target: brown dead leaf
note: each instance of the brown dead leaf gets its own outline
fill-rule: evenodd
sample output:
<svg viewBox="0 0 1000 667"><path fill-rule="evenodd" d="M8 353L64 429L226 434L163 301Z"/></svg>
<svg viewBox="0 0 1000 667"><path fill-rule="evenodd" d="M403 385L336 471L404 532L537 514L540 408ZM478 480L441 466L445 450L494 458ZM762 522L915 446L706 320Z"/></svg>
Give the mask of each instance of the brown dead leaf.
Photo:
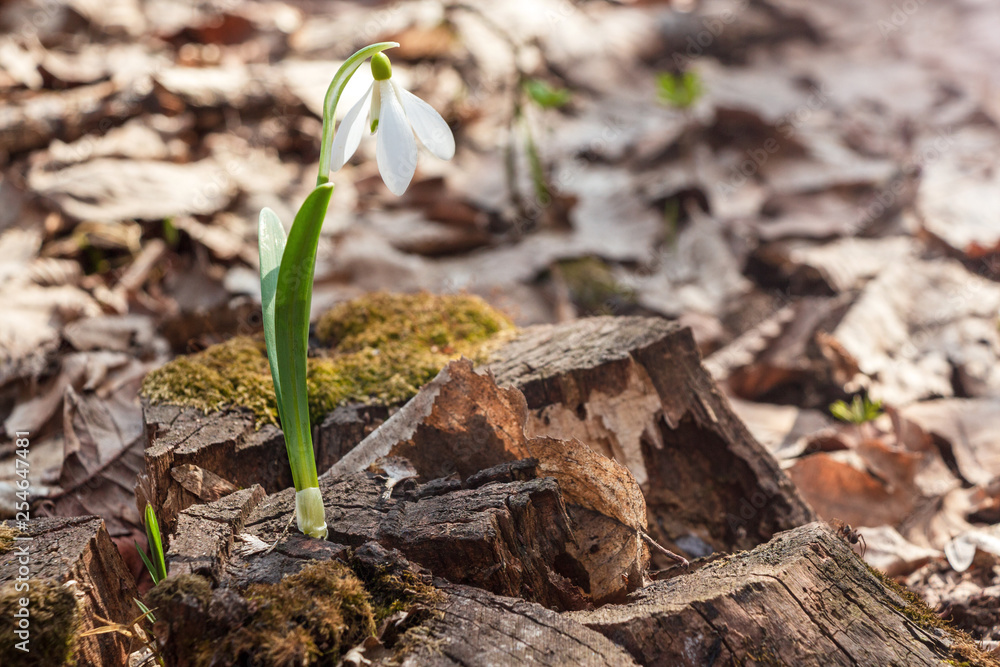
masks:
<svg viewBox="0 0 1000 667"><path fill-rule="evenodd" d="M55 204L67 215L77 219L113 221L135 220L157 220L185 215L214 213L225 208L236 194L236 186L225 165L209 160L180 165L166 162L100 158L51 172L34 169L29 172L28 181L31 188Z"/></svg>
<svg viewBox="0 0 1000 667"><path fill-rule="evenodd" d="M66 440L65 457L59 483L62 490L58 495L48 498L42 505L44 514L59 516L99 515L104 518L111 536L130 535L141 523L135 504L133 489L136 476L143 467L143 448L141 408L136 397L138 378L105 400L93 392L79 393L71 387L66 389L63 426Z"/></svg>
<svg viewBox="0 0 1000 667"><path fill-rule="evenodd" d="M1000 477L1000 398L983 398L979 399L942 399L915 403L900 409L900 417L910 422L925 434L944 443L947 451L954 457L958 472L966 482L976 485L987 484Z"/></svg>
<svg viewBox="0 0 1000 667"><path fill-rule="evenodd" d="M538 437L527 441L527 449L539 462L538 470L544 476L551 476L557 480L566 501L615 519L634 531L645 530L647 525L646 505L640 486L630 471L621 464L595 451L577 440L560 440L548 437Z"/></svg>
<svg viewBox="0 0 1000 667"><path fill-rule="evenodd" d="M955 260L912 260L891 264L866 286L863 292L831 334L849 355L856 359L863 377L859 377L875 398L900 406L925 398L954 396L953 378L957 377L964 392L972 397L993 395L1000 391L1000 330L996 327L1000 309L1000 285L971 274Z"/></svg>
<svg viewBox="0 0 1000 667"><path fill-rule="evenodd" d="M839 519L856 526L889 524L896 526L912 512L919 497L911 483L905 486L899 486L874 475L866 469L865 461L852 452L836 452L815 454L798 460L786 470L799 491L820 517L828 520Z"/></svg>

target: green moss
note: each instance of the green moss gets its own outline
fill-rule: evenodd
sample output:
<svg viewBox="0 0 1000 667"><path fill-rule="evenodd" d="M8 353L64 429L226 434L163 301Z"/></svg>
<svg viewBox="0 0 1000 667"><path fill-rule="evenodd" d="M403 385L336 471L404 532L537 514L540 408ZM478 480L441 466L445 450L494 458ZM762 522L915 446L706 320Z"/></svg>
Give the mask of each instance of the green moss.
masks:
<svg viewBox="0 0 1000 667"><path fill-rule="evenodd" d="M18 529L0 523L0 554L10 551L14 543L14 539L19 533Z"/></svg>
<svg viewBox="0 0 1000 667"><path fill-rule="evenodd" d="M421 623L429 617L431 607L437 602L443 599L442 593L433 587L424 583L412 572L406 571L392 572L389 567L374 566L353 558L349 564L353 572L364 582L366 589L371 596L375 617L377 623L399 611L413 611L416 607L421 609L408 618L407 627L412 627Z"/></svg>
<svg viewBox="0 0 1000 667"><path fill-rule="evenodd" d="M322 316L316 326L316 335L323 345L308 361L308 385L311 417L314 423L338 406L351 402L396 403L410 398L448 362L463 355L480 363L515 330L510 320L477 297L465 295L439 296L426 293L407 295L376 293L342 304ZM148 374L141 393L153 403L166 403L194 407L207 413L232 406L251 410L258 424L278 423L273 386L262 339L238 337L197 354L179 358Z"/></svg>
<svg viewBox="0 0 1000 667"><path fill-rule="evenodd" d="M198 354L178 358L148 374L143 382L142 394L153 403L166 403L194 407L207 413L233 406L246 408L254 413L259 423L277 423L276 401L263 341L246 337L237 337L223 343L213 346Z"/></svg>
<svg viewBox="0 0 1000 667"><path fill-rule="evenodd" d="M11 657L17 656L16 664L28 667L51 667L56 665L73 664L73 653L74 639L79 621L76 598L71 591L54 580L44 579L27 579L28 591L16 591L16 582L9 582L0 589L0 618L5 619L0 625L0 655ZM27 598L29 614L29 653L24 653L15 647L24 640L15 634L16 626L15 613L22 608L20 602L22 598Z"/></svg>
<svg viewBox="0 0 1000 667"><path fill-rule="evenodd" d="M151 609L158 607L169 607L172 603L189 601L200 607L207 607L212 594L211 585L207 579L199 575L187 574L168 577L152 588L146 595L147 606Z"/></svg>
<svg viewBox="0 0 1000 667"><path fill-rule="evenodd" d="M256 611L245 625L225 637L220 645L211 647L214 654L235 658L245 656L250 664L265 664L280 667L312 664L321 658L328 662L375 633L375 619L370 599L362 583L347 566L337 561L323 561L306 566L299 573L286 577L278 585L256 584L249 587L244 596L256 606Z"/></svg>
<svg viewBox="0 0 1000 667"><path fill-rule="evenodd" d="M960 665L978 665L984 667L1000 667L1000 662L980 647L970 635L954 627L936 613L919 595L897 582L880 570L865 563L866 568L887 588L903 599L904 603L900 610L906 617L919 626L926 629L938 629L948 634L951 640L951 650L954 658L945 662Z"/></svg>
<svg viewBox="0 0 1000 667"><path fill-rule="evenodd" d="M637 299L634 290L619 283L615 278L609 265L597 257L585 257L558 262L558 266L569 290L572 300L584 313L589 315L606 314L622 307L633 305Z"/></svg>
<svg viewBox="0 0 1000 667"><path fill-rule="evenodd" d="M146 595L149 606L158 610L157 635L165 640L164 652L172 661L201 666L224 664L265 665L279 667L337 664L343 653L374 635L381 621L400 611L407 612L405 623L392 626L397 633L413 630L433 613L431 608L442 594L408 571L364 563L353 557L348 565L336 560L310 562L296 574L285 577L277 584L252 584L238 596L232 591L212 591L207 580L197 575L170 576Z"/></svg>

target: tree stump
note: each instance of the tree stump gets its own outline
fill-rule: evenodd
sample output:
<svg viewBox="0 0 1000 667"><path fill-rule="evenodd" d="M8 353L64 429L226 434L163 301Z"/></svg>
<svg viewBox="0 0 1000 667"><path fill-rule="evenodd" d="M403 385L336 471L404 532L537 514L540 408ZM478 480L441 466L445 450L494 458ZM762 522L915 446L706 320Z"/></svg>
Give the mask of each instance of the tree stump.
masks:
<svg viewBox="0 0 1000 667"><path fill-rule="evenodd" d="M231 644L233 636L248 632L273 632L272 611L261 620L260 610L272 609L272 592L322 563L348 563L376 608L373 634L355 638L355 647L341 646L338 655L360 664L361 657L375 665L444 666L599 665L882 665L997 664L962 636L942 627L931 611L908 598L860 560L847 542L823 524L813 523L778 535L757 549L694 564L694 571L651 584L632 594L626 603L559 613L518 596L505 595L435 577L385 544L398 544L439 569L441 564L420 549L411 550L412 537L379 531L392 514L420 515L422 511L398 506L412 501L393 497L390 508L377 510L383 519L360 523L378 539L352 546L287 533L272 549L232 550L222 566L199 570L215 580L213 591L204 580L183 580L167 585L154 601L163 611L156 629L172 665L201 664L192 658ZM264 499L248 514L244 528L259 537L273 537L287 521L291 499L284 493ZM382 484L371 474L356 474L343 478L326 477L327 491L335 484L360 489L357 506L335 504L327 518L343 513L365 512ZM202 531L218 518L236 533L243 520L234 502L222 510L224 502L187 509L182 518L203 511ZM404 601L388 601L392 614L377 613L386 603L384 577L406 576L405 590L420 592ZM478 521L469 504L450 503L435 510L451 524ZM204 532L202 543L225 544L221 533ZM481 489L493 495L507 483L491 482ZM449 540L460 541L462 537L439 533L442 551ZM281 621L280 627L292 637L300 630ZM243 650L264 650L252 641L244 641ZM184 554L172 551L171 571ZM242 492L244 501L260 497L256 492ZM197 646L187 642L196 627ZM426 534L426 527L417 526L414 535ZM365 538L360 533L349 536L353 542Z"/></svg>
<svg viewBox="0 0 1000 667"><path fill-rule="evenodd" d="M823 524L814 523L777 535L767 544L711 562L690 574L658 582L634 594L626 605L610 605L594 610L565 613L565 617L598 631L626 650L638 663L646 665L772 664L825 667L831 665L939 665L950 659L952 664L984 664L969 641L937 626L938 620L930 610L902 597L853 552L851 546Z"/></svg>
<svg viewBox="0 0 1000 667"><path fill-rule="evenodd" d="M217 581L232 580L244 585L257 581L275 581L288 572L286 558L342 556L345 547L358 547L371 541L399 551L409 560L454 583L472 585L500 594L527 599L558 610L586 608L588 583L581 575L582 568L566 550L572 539L569 518L556 482L550 478L535 479L533 468L521 470L527 481L497 480L509 467L481 477L482 485L471 488L452 487L430 494L409 493L386 496L386 480L370 472L324 477L320 486L326 500L329 542L307 539L288 525L294 514L293 488L265 497L260 487L235 493L214 503L190 507L179 515L177 536L169 549L170 573L195 573ZM233 550L234 538L251 536L278 547L264 559L254 554L243 556ZM272 566L278 574L266 574Z"/></svg>
<svg viewBox="0 0 1000 667"><path fill-rule="evenodd" d="M524 393L529 411L527 432L530 437L545 435L563 440L576 439L629 468L646 496L649 533L659 542L693 556L755 546L775 534L816 518L768 452L747 432L705 370L689 330L659 318L596 317L563 324L531 327L497 351L487 366L501 385L513 385ZM250 415L236 411L206 415L192 409L146 405L144 411L147 435L146 468L136 492L141 507L148 498L170 531L179 512L194 503L204 502L228 487L244 488L257 483L270 493L292 485L280 431L269 425L255 432ZM390 405L353 406L340 407L315 428L314 439L319 471L327 470L397 409ZM214 485L193 486L188 480L192 471L204 478L218 475ZM184 465L184 480L176 469ZM660 566L668 562L657 555Z"/></svg>
<svg viewBox="0 0 1000 667"><path fill-rule="evenodd" d="M440 587L445 597L434 609L439 613L426 623L423 643L415 643L410 650L402 653L402 665L436 667L523 665L555 666L574 665L600 667L611 665L625 667L636 664L625 651L600 634L538 605L521 600L498 596L475 588L445 584Z"/></svg>
<svg viewBox="0 0 1000 667"><path fill-rule="evenodd" d="M815 520L815 516L770 454L755 440L735 414L702 364L691 330L659 318L627 317L595 317L562 324L531 327L498 352L490 367L500 385L513 384L523 392L530 412L527 434L577 439L629 468L638 481L646 498L650 533L662 544L674 546L694 557L716 552L750 548L768 540L773 534Z"/></svg>
<svg viewBox="0 0 1000 667"><path fill-rule="evenodd" d="M20 599L33 591L46 590L45 600L30 596L29 611L29 654L5 644L9 634L3 631L4 645L0 646L0 664L54 666L42 657L56 640L68 631L68 640L73 641L73 636L105 625L98 616L115 623L128 624L141 613L133 601L138 595L133 579L100 517L84 516L69 518L40 518L31 520L23 531L11 531L14 522L4 522L1 527L12 535L10 539L0 540L0 605L3 609L3 624L11 624ZM78 666L126 665L130 640L119 634L107 633L75 638L74 653ZM71 603L67 614L54 615L45 608L57 609L62 596L67 596ZM19 587L26 580L29 591ZM75 605L75 622L72 610Z"/></svg>
<svg viewBox="0 0 1000 667"><path fill-rule="evenodd" d="M193 504L209 502L237 489L259 484L270 494L293 485L282 432L271 424L255 430L253 417L246 411L234 410L206 415L199 410L171 405L150 405L144 401L143 408L147 445L144 453L145 468L136 487L137 503L141 510L149 500L163 524L172 532L179 512ZM377 405L350 405L339 408L328 415L314 433L314 449L319 470L326 470L388 417L389 407ZM190 472L196 473L200 483L192 485Z"/></svg>

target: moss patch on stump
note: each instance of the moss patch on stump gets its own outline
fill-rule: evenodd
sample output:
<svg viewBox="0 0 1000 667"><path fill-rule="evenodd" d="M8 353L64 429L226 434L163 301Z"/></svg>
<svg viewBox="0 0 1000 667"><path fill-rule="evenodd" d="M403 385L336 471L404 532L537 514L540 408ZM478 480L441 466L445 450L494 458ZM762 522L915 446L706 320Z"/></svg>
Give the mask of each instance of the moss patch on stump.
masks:
<svg viewBox="0 0 1000 667"><path fill-rule="evenodd" d="M76 599L72 591L54 580L46 579L27 579L27 590L16 590L16 582L9 582L0 588L0 618L4 619L0 626L0 655L11 659L11 663L28 667L49 667L73 663L74 640L79 622ZM28 652L21 651L16 646L24 640L16 634L21 618L14 615L22 609L28 609L27 628L29 634ZM28 604L24 607L21 600L26 600Z"/></svg>
<svg viewBox="0 0 1000 667"><path fill-rule="evenodd" d="M442 296L425 293L405 295L376 293L339 305L321 317L314 332L321 345L308 360L307 384L313 424L337 407L352 402L396 403L410 398L451 360L464 356L480 364L516 330L510 320L476 296L465 295ZM267 423L277 424L276 401L263 338L237 337L193 355L180 357L147 375L141 393L155 404L171 404L194 407L207 413L233 407L249 409L255 416L257 427Z"/></svg>
<svg viewBox="0 0 1000 667"><path fill-rule="evenodd" d="M298 667L306 665L336 665L343 654L375 634L379 623L395 612L416 610L405 626L410 627L430 614L425 610L441 596L438 592L407 573L394 574L387 568L363 565L353 558L350 566L335 560L313 562L275 584L253 584L240 594L227 589L211 590L209 582L200 576L187 574L168 578L147 594L147 603L158 615L158 636L166 639L165 654L175 661L196 665L245 664L273 667Z"/></svg>

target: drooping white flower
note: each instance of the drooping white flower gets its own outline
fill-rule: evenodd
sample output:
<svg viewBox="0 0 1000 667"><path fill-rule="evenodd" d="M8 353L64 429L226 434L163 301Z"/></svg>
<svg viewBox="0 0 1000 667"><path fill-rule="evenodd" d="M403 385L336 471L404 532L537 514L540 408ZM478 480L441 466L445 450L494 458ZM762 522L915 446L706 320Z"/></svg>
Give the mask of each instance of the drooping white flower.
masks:
<svg viewBox="0 0 1000 667"><path fill-rule="evenodd" d="M433 156L449 161L454 155L455 145L453 134L445 121L433 107L392 81L390 60L381 52L372 56L371 65L374 82L365 94L350 108L336 132L331 151L331 170L335 171L344 165L356 151L366 128L376 135L376 158L379 171L388 189L398 197L405 192L415 172L417 159L417 147L414 134ZM363 112L368 109L367 120Z"/></svg>

